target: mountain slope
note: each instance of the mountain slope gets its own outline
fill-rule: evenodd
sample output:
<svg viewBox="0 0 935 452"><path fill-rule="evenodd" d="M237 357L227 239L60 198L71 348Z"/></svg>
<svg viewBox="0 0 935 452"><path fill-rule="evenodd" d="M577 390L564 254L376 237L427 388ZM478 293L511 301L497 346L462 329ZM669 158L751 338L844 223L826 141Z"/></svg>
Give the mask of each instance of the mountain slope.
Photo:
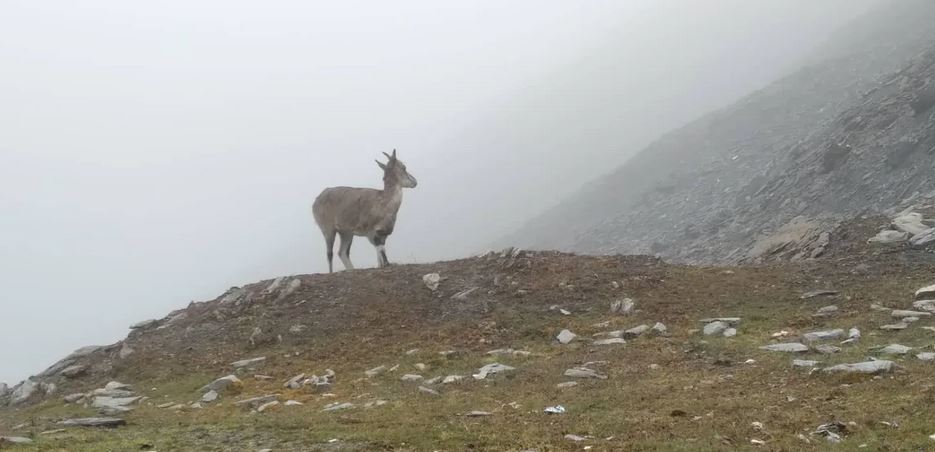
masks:
<svg viewBox="0 0 935 452"><path fill-rule="evenodd" d="M768 237L801 214L818 225L861 212L891 207L916 191L926 192L935 188L924 175L931 170L924 157L931 134L932 110L919 111L932 91L931 42L935 42L935 32L926 24L935 19L935 3L915 0L907 2L892 2L838 33L838 38L817 51L815 63L726 108L706 116L663 137L614 172L590 185L503 241L533 248L556 248L593 253L649 253L689 262L737 261L750 258L758 238ZM836 154L851 154L844 149L857 149L849 163L833 172L818 168L827 154L831 167ZM870 204L858 201L870 193L874 198ZM835 202L843 194L848 202ZM877 165L882 158L890 163Z"/></svg>
<svg viewBox="0 0 935 452"><path fill-rule="evenodd" d="M84 348L14 389L20 396L28 383L41 388L9 408L10 394L0 394L0 436L32 440L16 450L370 450L580 450L583 444L606 450L716 450L762 440L776 450L820 450L826 439L812 433L819 425L840 419L845 447L920 449L930 444L930 387L917 383L933 377L934 367L918 358L879 355L878 347L892 343L923 349L930 344L932 316L925 316L906 330L884 331L878 327L896 322L888 309L871 307L878 302L892 309L912 309L915 291L932 283L933 255L907 247L896 254L868 246L859 232L849 253L837 254L834 265L821 261L765 267L699 268L669 265L650 257L579 257L555 253L505 253L458 261L285 278L233 288L213 301L194 303L161 319L140 323L120 344ZM864 336L831 354L817 342L797 357L819 361L819 367L863 361L869 354L900 363L882 376L823 373L793 367L791 355L759 349L764 345L805 340L804 332L860 328ZM111 415L127 425L105 430L62 428L61 420L101 415ZM702 335L700 318L735 316L736 336ZM202 400L205 385L230 373L241 381L218 390L218 400ZM497 363L513 367L479 379L482 367ZM427 288L422 276L433 271L441 274L438 290ZM630 312L608 310L627 296L636 302ZM565 328L579 335L566 345L554 339ZM826 298L802 298L815 289L836 289ZM822 305L836 304L835 315L813 316ZM544 409L562 405L565 414L548 415Z"/></svg>

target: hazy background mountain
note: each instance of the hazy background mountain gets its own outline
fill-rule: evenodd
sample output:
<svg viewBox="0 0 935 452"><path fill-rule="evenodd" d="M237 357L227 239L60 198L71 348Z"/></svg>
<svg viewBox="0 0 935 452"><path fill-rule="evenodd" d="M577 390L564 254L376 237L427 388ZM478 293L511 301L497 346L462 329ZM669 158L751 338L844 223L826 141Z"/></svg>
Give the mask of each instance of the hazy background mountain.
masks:
<svg viewBox="0 0 935 452"><path fill-rule="evenodd" d="M539 248L556 248L592 253L648 253L688 262L722 262L756 258L762 244L800 216L801 233L815 242L838 217L887 209L914 195L925 194L935 188L931 179L932 116L928 110L915 108L912 103L931 94L933 73L923 52L934 48L935 32L929 24L935 19L935 4L922 0L883 3L832 35L831 39L811 54L805 67L730 105L662 136L625 164L592 183L501 242Z"/></svg>
<svg viewBox="0 0 935 452"><path fill-rule="evenodd" d="M322 271L324 248L307 211L313 197L326 185L379 185L375 157L395 147L422 184L406 197L397 232L389 243L390 257L398 261L431 260L474 252L617 165L660 135L797 69L828 35L875 3L869 0L712 1L478 2L456 6L425 1L361 2L238 1L134 3L101 0L71 4L6 1L0 8L0 120L5 125L0 141L0 283L3 287L1 341L0 381L18 380L82 344L106 343L124 335L126 325L198 299L211 298L232 285L283 274ZM365 244L354 249L358 263L375 262ZM538 243L557 246L568 243L543 237Z"/></svg>

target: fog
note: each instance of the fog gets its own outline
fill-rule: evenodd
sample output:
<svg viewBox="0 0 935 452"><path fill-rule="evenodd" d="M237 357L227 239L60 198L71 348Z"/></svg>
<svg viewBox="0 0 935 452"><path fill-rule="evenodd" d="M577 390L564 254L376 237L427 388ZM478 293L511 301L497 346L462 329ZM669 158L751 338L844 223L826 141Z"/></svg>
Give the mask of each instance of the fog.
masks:
<svg viewBox="0 0 935 452"><path fill-rule="evenodd" d="M381 186L381 172L373 160L394 147L420 184L406 193L395 234L388 239L388 256L395 262L426 262L474 254L600 174L609 171L664 132L734 100L797 68L822 40L872 2L844 0L674 0L402 2L238 1L86 2L10 0L0 3L0 330L0 381L15 383L81 346L117 342L133 322L161 316L194 300L212 299L230 287L282 275L326 270L323 241L309 214L312 200L325 186ZM372 247L360 240L352 256L359 267L376 263Z"/></svg>

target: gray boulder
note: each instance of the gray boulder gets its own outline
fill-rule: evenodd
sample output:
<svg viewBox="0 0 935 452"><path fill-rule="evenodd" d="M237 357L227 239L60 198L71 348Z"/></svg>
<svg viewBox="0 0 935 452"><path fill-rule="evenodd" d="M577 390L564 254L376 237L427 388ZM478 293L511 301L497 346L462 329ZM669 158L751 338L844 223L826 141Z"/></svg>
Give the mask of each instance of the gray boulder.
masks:
<svg viewBox="0 0 935 452"><path fill-rule="evenodd" d="M884 360L878 360L876 361L872 361L849 364L842 364L823 369L825 373L850 373L873 374L878 374L893 371L896 367L895 362Z"/></svg>
<svg viewBox="0 0 935 452"><path fill-rule="evenodd" d="M651 327L645 324L640 325L624 331L624 337L629 338L634 338L638 337L642 335L651 329Z"/></svg>
<svg viewBox="0 0 935 452"><path fill-rule="evenodd" d="M820 364L818 361L808 360L801 360L795 359L792 364L794 368L816 368Z"/></svg>
<svg viewBox="0 0 935 452"><path fill-rule="evenodd" d="M574 340L578 336L567 329L563 329L555 338L562 344L567 344Z"/></svg>
<svg viewBox="0 0 935 452"><path fill-rule="evenodd" d="M105 417L107 418L81 418L64 420L58 423L58 425L69 427L106 427L111 428L126 425L126 421L122 419Z"/></svg>
<svg viewBox="0 0 935 452"><path fill-rule="evenodd" d="M813 317L828 317L836 315L839 311L839 308L835 305L828 305L830 306L825 306L817 310Z"/></svg>
<svg viewBox="0 0 935 452"><path fill-rule="evenodd" d="M584 367L576 367L565 371L564 375L571 378L594 379L607 379L608 377L597 372L591 369Z"/></svg>
<svg viewBox="0 0 935 452"><path fill-rule="evenodd" d="M868 240L868 243L885 244L883 245L890 244L905 242L910 236L907 232L892 230L884 230Z"/></svg>
<svg viewBox="0 0 935 452"><path fill-rule="evenodd" d="M134 324L129 327L132 330L140 330L147 329L156 325L160 322L156 319L148 319L150 320L145 320Z"/></svg>
<svg viewBox="0 0 935 452"><path fill-rule="evenodd" d="M718 320L706 324L703 329L703 335L709 336L723 334L725 330L729 329L729 323Z"/></svg>
<svg viewBox="0 0 935 452"><path fill-rule="evenodd" d="M473 379L481 380L485 379L488 375L516 370L512 367L498 363L493 363L484 366L479 369L478 373L473 375Z"/></svg>
<svg viewBox="0 0 935 452"><path fill-rule="evenodd" d="M907 354L912 351L912 348L899 344L891 344L882 348L877 351L881 354L888 355L903 355Z"/></svg>
<svg viewBox="0 0 935 452"><path fill-rule="evenodd" d="M927 230L913 236L909 241L914 246L925 246L931 243L935 243L935 228L931 228Z"/></svg>
<svg viewBox="0 0 935 452"><path fill-rule="evenodd" d="M138 402L142 398L138 396L134 397L117 398L101 396L94 397L91 403L91 407L98 410L99 413L106 415L113 415L128 412L134 409L130 406Z"/></svg>
<svg viewBox="0 0 935 452"><path fill-rule="evenodd" d="M619 338L608 338L610 339L605 339L594 341L594 345L602 346L609 345L626 345L626 340Z"/></svg>
<svg viewBox="0 0 935 452"><path fill-rule="evenodd" d="M815 342L827 340L832 340L842 338L845 334L844 329L835 329L833 330L819 331L807 333L803 335L803 340L806 342Z"/></svg>
<svg viewBox="0 0 935 452"><path fill-rule="evenodd" d="M260 357L256 358L248 359L237 361L230 364L235 369L250 368L254 368L258 367L264 363L267 357Z"/></svg>
<svg viewBox="0 0 935 452"><path fill-rule="evenodd" d="M229 375L224 377L216 379L216 380L201 388L201 392L215 391L220 393L230 389L237 389L241 387L242 383L240 379L233 375Z"/></svg>
<svg viewBox="0 0 935 452"><path fill-rule="evenodd" d="M40 384L32 379L27 379L19 385L15 387L10 395L10 399L9 403L14 406L23 404L39 394L40 390Z"/></svg>
<svg viewBox="0 0 935 452"><path fill-rule="evenodd" d="M741 318L737 317L717 317L713 318L709 318L701 319L699 322L707 324L715 322L720 322L728 324L728 326L732 326L736 327L741 322Z"/></svg>
<svg viewBox="0 0 935 452"><path fill-rule="evenodd" d="M809 351L809 348L803 344L799 343L780 343L778 344L774 344L758 347L762 350L780 352L795 353L800 353Z"/></svg>
<svg viewBox="0 0 935 452"><path fill-rule="evenodd" d="M935 299L935 285L929 285L931 286L924 287L916 291L915 295L917 300L928 300Z"/></svg>
<svg viewBox="0 0 935 452"><path fill-rule="evenodd" d="M278 394L272 394L274 395L269 395L251 398L235 402L234 405L238 407L249 409L255 409L262 405L266 404L270 402L278 400Z"/></svg>
<svg viewBox="0 0 935 452"><path fill-rule="evenodd" d="M633 311L635 306L635 302L630 298L621 298L623 299L618 299L611 302L610 312L614 314L625 315L631 314Z"/></svg>
<svg viewBox="0 0 935 452"><path fill-rule="evenodd" d="M896 318L907 318L916 317L916 318L930 316L933 314L930 312L917 311L905 310L893 310L891 315Z"/></svg>
<svg viewBox="0 0 935 452"><path fill-rule="evenodd" d="M72 365L62 370L60 374L61 375L68 378L75 378L84 374L87 370L87 366L81 365Z"/></svg>
<svg viewBox="0 0 935 452"><path fill-rule="evenodd" d="M4 444L8 444L21 445L34 443L32 439L24 437L4 436L0 436L0 447Z"/></svg>

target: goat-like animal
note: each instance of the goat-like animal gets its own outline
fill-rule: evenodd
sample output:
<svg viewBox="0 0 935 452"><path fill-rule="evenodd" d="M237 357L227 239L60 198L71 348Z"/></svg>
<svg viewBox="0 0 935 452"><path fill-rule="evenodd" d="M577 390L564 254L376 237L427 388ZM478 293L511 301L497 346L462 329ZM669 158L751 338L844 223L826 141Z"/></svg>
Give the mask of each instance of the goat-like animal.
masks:
<svg viewBox="0 0 935 452"><path fill-rule="evenodd" d="M350 258L350 251L354 236L367 237L376 249L378 264L381 268L390 265L385 250L386 238L393 233L397 215L402 202L402 188L416 188L417 180L407 172L405 164L396 158L396 149L391 155L383 152L389 160L386 164L375 161L384 172L384 190L349 187L333 187L325 189L316 199L312 207L314 217L324 236L326 244L329 272L333 272L333 249L336 235L340 235L341 241L338 254L345 268L349 270L354 268Z"/></svg>

